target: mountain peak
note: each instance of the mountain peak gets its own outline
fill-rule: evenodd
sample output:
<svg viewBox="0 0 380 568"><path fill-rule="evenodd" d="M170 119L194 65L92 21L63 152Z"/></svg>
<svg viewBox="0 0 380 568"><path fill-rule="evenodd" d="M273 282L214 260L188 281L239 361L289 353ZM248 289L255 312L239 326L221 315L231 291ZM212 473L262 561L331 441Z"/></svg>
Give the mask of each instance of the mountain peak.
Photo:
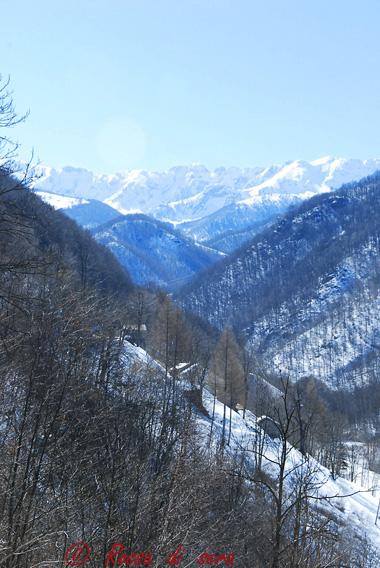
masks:
<svg viewBox="0 0 380 568"><path fill-rule="evenodd" d="M282 196L302 196L307 197L339 187L343 184L368 176L380 168L380 159L370 160L348 159L324 156L311 161L299 160L288 161L284 164L250 168L222 167L211 170L201 164L181 165L173 167L166 171L130 170L112 175L96 174L85 169L67 166L61 169L38 166L37 171L39 176L33 185L39 190L73 197L99 199L121 212L137 211L175 222L198 219L214 213L230 204L252 199L261 196L277 195Z"/></svg>

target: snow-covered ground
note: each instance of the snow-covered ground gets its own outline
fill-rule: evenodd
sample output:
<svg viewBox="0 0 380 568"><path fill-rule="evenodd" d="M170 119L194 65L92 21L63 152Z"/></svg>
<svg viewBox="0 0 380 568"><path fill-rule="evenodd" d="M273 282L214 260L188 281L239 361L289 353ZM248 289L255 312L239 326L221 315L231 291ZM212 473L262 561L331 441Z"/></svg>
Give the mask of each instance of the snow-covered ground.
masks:
<svg viewBox="0 0 380 568"><path fill-rule="evenodd" d="M379 343L379 329L380 297L367 287L358 287L359 283L367 282L374 278L377 270L378 243L368 242L337 266L335 272L326 277L308 301L297 300L290 306L284 302L279 309L279 314L275 324L271 314L265 316L256 322L252 336L252 344L257 346L272 328L280 329L283 337L280 344L272 343L266 351L266 358L273 370L287 373L295 379L305 376L314 376L326 382L333 388L339 388L341 382L346 388L368 381L369 374L361 376L362 363ZM360 290L351 297L351 291L356 286ZM354 381L356 363L358 368L358 380ZM351 375L351 383L347 382L348 371L352 370ZM340 305L340 312L336 317L336 305Z"/></svg>
<svg viewBox="0 0 380 568"><path fill-rule="evenodd" d="M370 486L371 472L366 478L365 467L362 463L362 476L355 475L355 483L341 477L334 479L329 471L310 456L306 458L296 449L289 446L286 464L286 484L290 493L293 485L299 479L303 472L311 472L311 500L315 507L331 513L342 525L346 525L356 532L359 537L366 538L380 553L380 520L376 526L375 524L380 495L377 488L378 476L372 477L374 487ZM249 462L250 459L254 468L256 452L255 443L258 434L264 440L262 468L271 476L276 478L278 471L277 463L281 449L279 440L273 439L263 432L259 425L260 420L248 410L244 419L241 411L236 412L227 408L227 432L229 428L229 419L231 414L231 439L226 451L232 456L241 451ZM216 400L211 393L204 389L203 394L203 406L207 410L209 417L197 411L198 436L205 446L209 444L211 432L214 447L217 447L222 435L223 421L223 404ZM164 374L164 368L141 348L126 343L124 359L127 368L132 365ZM186 390L190 386L185 378L180 387ZM355 469L359 473L360 465Z"/></svg>
<svg viewBox="0 0 380 568"><path fill-rule="evenodd" d="M373 496L380 500L380 473L378 473L380 464L380 457L377 449L376 444L369 442L366 444L362 442L349 441L345 443L346 451L346 458L347 466L341 476L351 481L356 485L365 490L369 490Z"/></svg>
<svg viewBox="0 0 380 568"><path fill-rule="evenodd" d="M379 501L378 492L368 488L368 484L361 485L359 477L357 482L351 482L341 477L333 479L329 470L324 467L311 457L306 460L297 449L291 448L288 455L286 466L287 483L289 486L298 479L302 471L307 469L312 471L315 502L315 506L330 510L344 524L348 524L351 528L355 529L360 536L365 537L380 551L380 519L375 526L376 517ZM253 442L255 435L255 431L259 430L258 421L255 415L248 411L244 420L241 412L232 411L232 435L229 449L232 454L239 450L253 457L255 452ZM276 478L278 468L275 462L279 462L279 455L281 450L279 441L273 439L261 432L265 439L264 448L264 456L262 467L267 473ZM223 421L223 404L216 400L214 413L215 421L213 427L221 437ZM214 398L206 389L203 395L203 404L211 416L213 414ZM205 416L198 419L206 440L209 436L211 422ZM230 409L227 411L227 430L229 423Z"/></svg>

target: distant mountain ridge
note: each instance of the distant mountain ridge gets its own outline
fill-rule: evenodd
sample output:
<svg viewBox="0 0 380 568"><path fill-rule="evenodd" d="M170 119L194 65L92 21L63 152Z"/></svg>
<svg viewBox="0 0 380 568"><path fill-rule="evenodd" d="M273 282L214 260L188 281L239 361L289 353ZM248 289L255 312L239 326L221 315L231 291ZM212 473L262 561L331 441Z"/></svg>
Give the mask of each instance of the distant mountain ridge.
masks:
<svg viewBox="0 0 380 568"><path fill-rule="evenodd" d="M35 168L37 178L34 183L34 187L40 190L75 197L96 199L105 202L123 214L139 212L153 216L161 220L180 222L201 219L231 204L241 204L254 208L270 196L272 201L281 201L283 196L296 196L301 199L339 187L345 183L362 178L373 173L380 168L380 159L365 160L326 157L309 162L298 160L268 167L238 168L233 167L210 170L201 165L180 166L161 172L152 172L141 170L135 170L120 172L110 175L96 174L81 168L65 167L60 170L41 165Z"/></svg>

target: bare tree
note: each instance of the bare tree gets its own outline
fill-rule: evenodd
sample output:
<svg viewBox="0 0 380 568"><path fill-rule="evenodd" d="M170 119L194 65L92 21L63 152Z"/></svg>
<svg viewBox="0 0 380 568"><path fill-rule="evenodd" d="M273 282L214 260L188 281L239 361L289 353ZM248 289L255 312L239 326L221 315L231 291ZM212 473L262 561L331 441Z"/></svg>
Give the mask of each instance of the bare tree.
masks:
<svg viewBox="0 0 380 568"><path fill-rule="evenodd" d="M230 444L232 410L236 408L237 403L244 403L245 397L245 386L244 371L242 361L243 357L242 352L238 345L230 328L226 328L223 332L215 349L210 366L210 378L211 382L210 387L214 392L215 397L219 399L223 404L223 418L221 444L222 448L226 443ZM228 437L226 432L227 426L227 408L229 412L229 420Z"/></svg>

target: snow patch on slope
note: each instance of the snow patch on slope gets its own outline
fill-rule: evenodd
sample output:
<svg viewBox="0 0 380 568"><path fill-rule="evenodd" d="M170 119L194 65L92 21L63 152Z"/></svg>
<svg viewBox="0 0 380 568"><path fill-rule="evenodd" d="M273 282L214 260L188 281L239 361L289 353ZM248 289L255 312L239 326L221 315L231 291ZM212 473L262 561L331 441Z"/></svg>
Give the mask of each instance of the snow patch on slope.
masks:
<svg viewBox="0 0 380 568"><path fill-rule="evenodd" d="M41 191L34 192L44 201L50 205L56 210L63 209L67 209L79 205L89 204L90 202L87 200L82 198L70 197L53 193Z"/></svg>
<svg viewBox="0 0 380 568"><path fill-rule="evenodd" d="M378 504L378 498L375 490L369 490L358 483L352 483L340 477L333 479L329 470L320 464L310 456L304 457L296 448L290 448L285 471L288 488L291 492L292 485L306 469L313 472L312 484L315 488L310 501L317 507L323 507L329 510L340 519L342 523L347 524L353 528L362 536L366 536L375 547L380 551L380 527L375 526L375 522ZM231 441L229 451L232 455L236 452L242 452L249 457L254 455L255 451L253 443L255 431L260 430L257 417L248 410L244 419L240 412L231 411ZM261 432L265 439L264 446L264 457L262 465L264 471L275 478L278 472L278 466L281 450L279 441L268 436ZM215 421L214 426L221 438L223 420L223 404L216 400L214 410L214 397L205 389L203 395L203 404L211 416L214 411ZM209 438L211 421L203 417L199 419L205 440ZM230 409L228 407L227 415L229 420Z"/></svg>

